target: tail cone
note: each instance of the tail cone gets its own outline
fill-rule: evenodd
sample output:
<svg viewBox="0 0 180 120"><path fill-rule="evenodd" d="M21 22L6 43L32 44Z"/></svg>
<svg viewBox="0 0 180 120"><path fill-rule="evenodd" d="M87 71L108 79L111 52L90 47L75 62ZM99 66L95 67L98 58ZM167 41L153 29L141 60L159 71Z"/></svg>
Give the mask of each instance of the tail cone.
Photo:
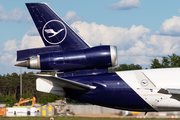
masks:
<svg viewBox="0 0 180 120"><path fill-rule="evenodd" d="M29 67L29 60L23 62L16 64L14 65L16 66L25 67Z"/></svg>
<svg viewBox="0 0 180 120"><path fill-rule="evenodd" d="M29 60L24 61L17 64L15 64L15 66L26 67L29 69L41 69L40 64L40 57L38 54L37 57L30 58Z"/></svg>

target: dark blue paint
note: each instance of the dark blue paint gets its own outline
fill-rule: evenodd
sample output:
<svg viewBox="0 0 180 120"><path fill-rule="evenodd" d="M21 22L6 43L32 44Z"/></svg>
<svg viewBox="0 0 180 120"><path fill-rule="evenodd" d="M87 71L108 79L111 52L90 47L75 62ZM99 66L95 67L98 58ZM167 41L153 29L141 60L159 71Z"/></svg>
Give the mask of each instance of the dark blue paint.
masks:
<svg viewBox="0 0 180 120"><path fill-rule="evenodd" d="M43 39L44 44L47 46L54 45L49 43L45 40L46 38L49 42L54 43L55 43L62 42L58 44L61 48L64 51L68 51L75 50L86 49L90 47L73 31L53 10L48 6L43 3L26 3L26 5L30 13L42 39ZM60 22L56 22L56 21L48 23L45 27L45 29L51 29L55 31L56 32L61 29L64 29L64 26L60 23L61 21L65 26L65 27L67 31L67 35L63 41L61 40L63 39L65 30L64 30L55 36L50 38L47 36L51 36L47 34L46 33L43 29L44 25L51 20L55 20L60 21ZM44 37L43 35L44 33Z"/></svg>
<svg viewBox="0 0 180 120"><path fill-rule="evenodd" d="M60 46L58 45L53 45L55 46L51 46L39 48L35 48L31 49L21 50L17 51L17 61L20 61L29 60L30 57L35 57L38 55L36 54L48 53L58 51L58 52L62 52L62 50Z"/></svg>
<svg viewBox="0 0 180 120"><path fill-rule="evenodd" d="M44 43L44 44L49 47L31 49L27 50L22 50L17 52L17 60L27 60L31 57L36 57L34 56L40 55L41 70L56 70L66 72L62 74L58 74L58 77L63 77L67 79L85 84L96 86L96 89L88 91L80 91L68 88L64 88L66 93L67 97L81 101L99 105L115 108L127 110L140 111L155 111L152 107L145 102L130 86L115 73L107 73L107 67L111 66L110 46L100 46L91 48L69 27L50 7L43 3L26 3L27 7L42 38ZM60 30L63 31L56 33Z"/></svg>
<svg viewBox="0 0 180 120"><path fill-rule="evenodd" d="M59 73L56 75L59 77L73 77L82 76L80 77L84 76L95 75L101 74L108 73L108 69L91 69L87 70L81 70L69 72Z"/></svg>
<svg viewBox="0 0 180 120"><path fill-rule="evenodd" d="M100 69L110 67L112 66L111 61L111 59L110 46L96 46L98 47L94 47L87 49L75 51L63 52L54 52L38 54L40 55L40 58L41 70L52 70L62 72L62 71L64 72L71 71L89 69Z"/></svg>
<svg viewBox="0 0 180 120"><path fill-rule="evenodd" d="M97 88L93 90L84 92L82 91L78 91L67 89L64 90L68 93L68 97L72 99L75 99L81 101L87 102L93 104L109 107L114 108L126 110L139 111L145 112L148 111L150 112L151 111L155 112L155 110L138 95L130 86L115 73L105 73L107 74L92 75L88 76L76 77L66 77L66 79L68 79L82 83L86 84L93 85L97 86ZM104 87L103 84L107 85L107 87ZM119 85L117 84L119 81Z"/></svg>

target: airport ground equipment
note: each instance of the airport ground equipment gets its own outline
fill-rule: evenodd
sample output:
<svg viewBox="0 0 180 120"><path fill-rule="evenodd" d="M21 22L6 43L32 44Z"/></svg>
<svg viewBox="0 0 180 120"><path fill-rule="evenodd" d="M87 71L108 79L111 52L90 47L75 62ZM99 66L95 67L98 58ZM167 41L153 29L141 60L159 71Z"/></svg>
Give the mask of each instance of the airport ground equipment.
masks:
<svg viewBox="0 0 180 120"><path fill-rule="evenodd" d="M34 106L36 102L36 98L34 96L32 99L30 98L25 99L21 97L18 103L15 104L15 106L26 106L26 103L30 102L31 100L32 104L31 106Z"/></svg>

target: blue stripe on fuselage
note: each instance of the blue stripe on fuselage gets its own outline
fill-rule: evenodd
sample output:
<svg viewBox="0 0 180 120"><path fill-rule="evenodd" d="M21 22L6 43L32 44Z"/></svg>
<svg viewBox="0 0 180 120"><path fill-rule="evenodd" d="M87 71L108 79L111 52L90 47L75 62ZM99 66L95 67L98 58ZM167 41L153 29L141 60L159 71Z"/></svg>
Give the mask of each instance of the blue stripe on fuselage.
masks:
<svg viewBox="0 0 180 120"><path fill-rule="evenodd" d="M121 78L115 73L107 73L105 74L96 75L77 77L70 77L66 79L68 79L82 83L86 84L93 85L97 86L97 88L88 92L84 93L81 91L75 91L73 90L69 93L72 95L68 96L73 99L77 99L77 100L90 103L108 107L126 110L139 111L149 111L156 111L147 103ZM106 87L102 85L106 85L108 87Z"/></svg>

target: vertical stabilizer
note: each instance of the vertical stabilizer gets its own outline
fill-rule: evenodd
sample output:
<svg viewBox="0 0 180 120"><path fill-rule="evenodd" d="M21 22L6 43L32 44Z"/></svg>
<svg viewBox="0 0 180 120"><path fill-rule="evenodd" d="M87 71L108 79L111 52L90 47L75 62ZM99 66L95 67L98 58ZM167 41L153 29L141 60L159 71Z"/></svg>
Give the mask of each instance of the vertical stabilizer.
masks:
<svg viewBox="0 0 180 120"><path fill-rule="evenodd" d="M60 17L45 3L26 3L26 5L36 26L43 41L45 45L46 46L55 45L59 45L62 49L63 51L67 51L84 49L89 48L89 45L85 42L74 32L70 26L68 26L66 22Z"/></svg>

